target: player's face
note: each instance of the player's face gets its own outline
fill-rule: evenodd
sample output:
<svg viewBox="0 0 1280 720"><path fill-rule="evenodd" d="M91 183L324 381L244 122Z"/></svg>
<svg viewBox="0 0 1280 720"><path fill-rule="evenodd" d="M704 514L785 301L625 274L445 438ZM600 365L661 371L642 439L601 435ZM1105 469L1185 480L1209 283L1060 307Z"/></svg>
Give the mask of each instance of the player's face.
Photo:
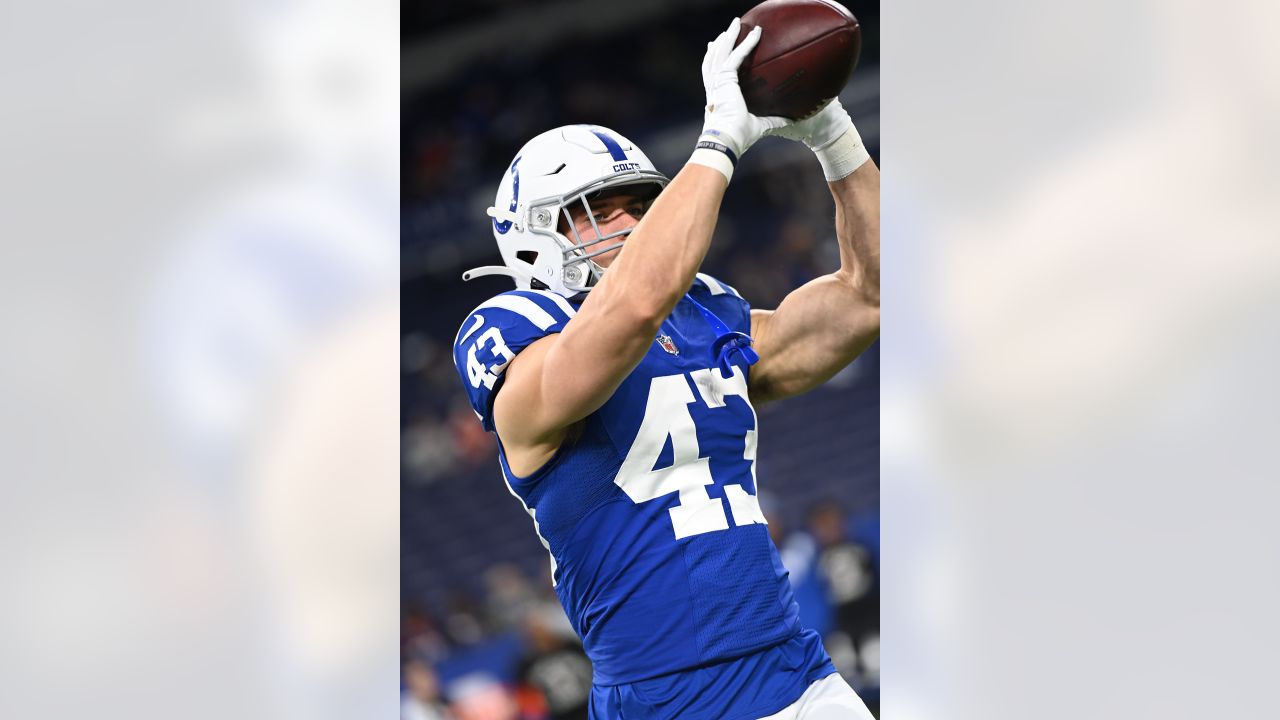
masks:
<svg viewBox="0 0 1280 720"><path fill-rule="evenodd" d="M619 192L590 200L592 215L601 234L605 235L636 226L653 201L633 193ZM568 208L573 225L576 229L582 243L588 243L598 237L595 228L581 203L574 203ZM620 248L593 258L600 267L608 267L622 248ZM560 230L572 241L576 240L567 220L562 217ZM605 246L622 238L601 244Z"/></svg>

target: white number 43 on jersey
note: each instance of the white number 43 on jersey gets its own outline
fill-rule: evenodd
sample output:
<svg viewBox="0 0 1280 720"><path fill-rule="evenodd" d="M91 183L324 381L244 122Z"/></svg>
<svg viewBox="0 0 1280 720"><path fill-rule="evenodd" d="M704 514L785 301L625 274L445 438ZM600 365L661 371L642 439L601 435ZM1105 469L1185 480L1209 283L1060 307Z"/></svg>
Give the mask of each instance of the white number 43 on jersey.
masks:
<svg viewBox="0 0 1280 720"><path fill-rule="evenodd" d="M708 458L701 458L695 425L687 406L696 400L683 374L653 378L641 426L614 482L637 504L679 492L679 504L669 510L676 539L727 529L729 525L723 502L708 495L707 486L714 484ZM723 408L725 396L738 395L750 406L745 378L740 368L735 366L732 377L726 379L714 368L688 373L709 408ZM766 523L756 497L745 491L739 483L723 487L735 526ZM752 409L753 421L744 438L744 458L751 462L751 476L754 484L757 439L755 416ZM668 437L672 439L673 461L670 467L653 470Z"/></svg>

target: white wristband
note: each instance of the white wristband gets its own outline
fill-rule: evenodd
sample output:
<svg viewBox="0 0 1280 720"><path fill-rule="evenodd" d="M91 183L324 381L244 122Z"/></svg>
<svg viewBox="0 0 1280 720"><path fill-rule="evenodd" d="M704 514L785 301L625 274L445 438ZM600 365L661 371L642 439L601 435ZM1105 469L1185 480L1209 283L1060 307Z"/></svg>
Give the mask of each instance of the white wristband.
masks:
<svg viewBox="0 0 1280 720"><path fill-rule="evenodd" d="M731 180L734 170L734 164L726 152L706 147L697 147L689 159L687 163L698 164L713 168L721 172L726 178L727 182Z"/></svg>
<svg viewBox="0 0 1280 720"><path fill-rule="evenodd" d="M831 182L847 177L870 158L856 129L851 127L834 141L823 147L814 151L822 167L826 179Z"/></svg>

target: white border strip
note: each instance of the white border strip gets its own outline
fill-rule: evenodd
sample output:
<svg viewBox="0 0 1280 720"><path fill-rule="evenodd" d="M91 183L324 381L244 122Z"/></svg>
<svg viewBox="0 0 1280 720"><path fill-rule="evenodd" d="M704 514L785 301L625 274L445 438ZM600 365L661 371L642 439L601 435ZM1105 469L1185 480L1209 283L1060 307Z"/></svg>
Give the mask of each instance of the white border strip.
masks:
<svg viewBox="0 0 1280 720"><path fill-rule="evenodd" d="M576 315L576 311L568 301L562 296L554 292L547 290L530 290L526 292L532 292L537 293L552 300L565 314L570 320Z"/></svg>
<svg viewBox="0 0 1280 720"><path fill-rule="evenodd" d="M544 331L556 323L555 318L530 298L518 295L504 294L495 297L479 306L476 311L486 308L502 308L519 314Z"/></svg>

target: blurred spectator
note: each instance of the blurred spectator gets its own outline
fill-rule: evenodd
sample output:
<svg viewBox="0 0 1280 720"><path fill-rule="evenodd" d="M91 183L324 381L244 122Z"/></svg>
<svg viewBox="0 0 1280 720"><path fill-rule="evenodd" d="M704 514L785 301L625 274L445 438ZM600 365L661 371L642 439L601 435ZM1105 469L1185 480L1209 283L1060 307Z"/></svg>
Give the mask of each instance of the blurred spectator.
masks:
<svg viewBox="0 0 1280 720"><path fill-rule="evenodd" d="M402 615L401 628L401 654L405 657L411 657L432 662L437 661L447 655L447 646L445 640L427 614L417 607L409 605Z"/></svg>
<svg viewBox="0 0 1280 720"><path fill-rule="evenodd" d="M513 693L493 676L482 672L477 672L459 679L450 684L448 694L451 700L450 709L457 720L517 720L520 714Z"/></svg>
<svg viewBox="0 0 1280 720"><path fill-rule="evenodd" d="M843 676L856 689L879 686L879 583L872 554L868 548L852 539L843 510L835 502L825 501L814 505L809 514L809 528L817 548L817 567L822 577L835 612L834 627L824 638L827 650Z"/></svg>
<svg viewBox="0 0 1280 720"><path fill-rule="evenodd" d="M433 417L425 417L407 423L402 432L401 450L402 454L402 466L406 472L405 479L415 482L428 483L448 473L453 467L455 460L455 445L449 428Z"/></svg>
<svg viewBox="0 0 1280 720"><path fill-rule="evenodd" d="M453 716L446 708L441 698L438 678L434 670L427 664L419 660L409 660L404 667L404 682L406 687L401 706L401 720L452 720Z"/></svg>
<svg viewBox="0 0 1280 720"><path fill-rule="evenodd" d="M779 551L780 559L787 570L799 611L800 624L826 637L832 627L834 612L823 574L819 571L817 545L807 532L789 532L785 522L777 510L771 496L762 495L761 504L768 523L770 535Z"/></svg>
<svg viewBox="0 0 1280 720"><path fill-rule="evenodd" d="M448 419L457 456L464 461L466 467L473 468L494 458L496 451L494 441L477 420L474 412L463 394L455 391L452 396L454 400L450 410ZM456 375L453 380L457 380Z"/></svg>
<svg viewBox="0 0 1280 720"><path fill-rule="evenodd" d="M519 665L518 676L522 685L536 690L545 701L546 717L550 720L586 720L592 684L593 668L567 621L559 605L547 603L533 609L525 615L524 630L529 648L528 653Z"/></svg>
<svg viewBox="0 0 1280 720"><path fill-rule="evenodd" d="M454 646L470 646L478 644L484 640L487 634L483 621L479 603L469 593L458 591L453 594L450 604L450 608L444 622L444 632Z"/></svg>
<svg viewBox="0 0 1280 720"><path fill-rule="evenodd" d="M514 565L507 563L500 563L491 567L485 572L484 577L487 592L486 599L486 609L490 626L498 633L516 629L526 615L530 613L538 599L538 595L525 575Z"/></svg>

